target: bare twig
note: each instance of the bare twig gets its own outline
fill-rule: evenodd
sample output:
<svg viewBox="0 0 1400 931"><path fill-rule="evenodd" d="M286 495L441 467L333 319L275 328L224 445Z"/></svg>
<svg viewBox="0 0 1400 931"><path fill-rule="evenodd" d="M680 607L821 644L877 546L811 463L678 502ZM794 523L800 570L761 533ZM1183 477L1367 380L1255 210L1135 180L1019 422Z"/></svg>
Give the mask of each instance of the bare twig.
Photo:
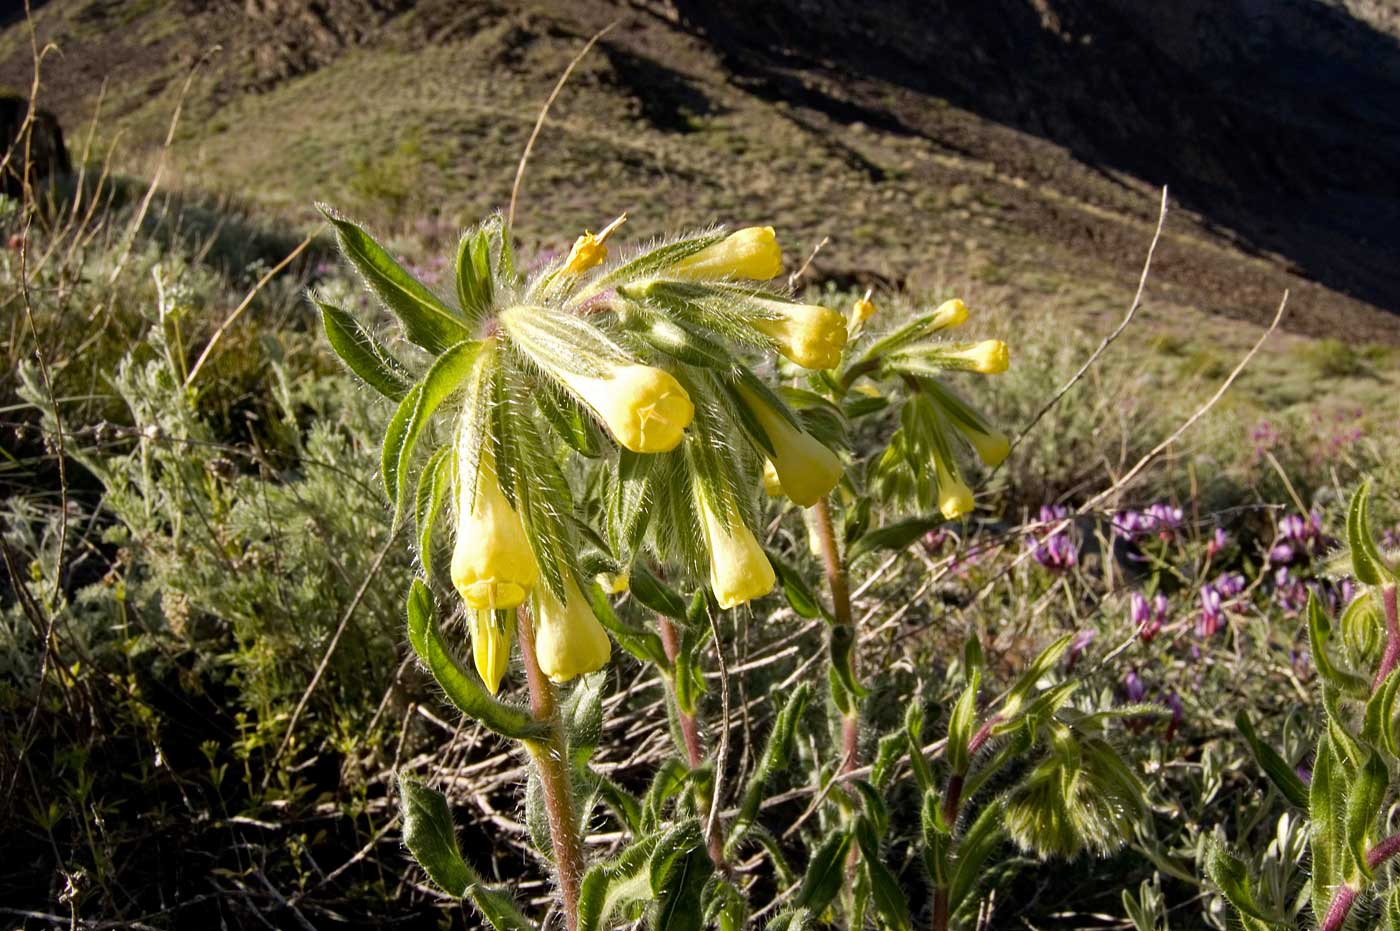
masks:
<svg viewBox="0 0 1400 931"><path fill-rule="evenodd" d="M814 247L803 264L789 276L788 283L789 288L795 288L796 284L805 274L818 253L830 242L830 236L824 236Z"/></svg>
<svg viewBox="0 0 1400 931"><path fill-rule="evenodd" d="M518 163L510 198L506 221L506 230L513 229L518 197L529 157L551 106L567 82L573 71L595 44L622 20L618 19L610 23L591 37L582 49L567 66L543 105Z"/></svg>
<svg viewBox="0 0 1400 931"><path fill-rule="evenodd" d="M1141 305L1155 250L1162 234L1168 210L1168 189L1163 186L1158 221L1145 259L1134 299L1117 328L1108 334L1075 374L1046 402L1020 431L1009 448L1014 451L1037 424L1087 373L1110 345L1117 340L1134 318Z"/></svg>
<svg viewBox="0 0 1400 931"><path fill-rule="evenodd" d="M325 228L323 223L310 233L281 261L262 276L241 302L219 326L212 335L184 381L184 387L188 388L193 382L224 333L242 314L268 282L298 257Z"/></svg>

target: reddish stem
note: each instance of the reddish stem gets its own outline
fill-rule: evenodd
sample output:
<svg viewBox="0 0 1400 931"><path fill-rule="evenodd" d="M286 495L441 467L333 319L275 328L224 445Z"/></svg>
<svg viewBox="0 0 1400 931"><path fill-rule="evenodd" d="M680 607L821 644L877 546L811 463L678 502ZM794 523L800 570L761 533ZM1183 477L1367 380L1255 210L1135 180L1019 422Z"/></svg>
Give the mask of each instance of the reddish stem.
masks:
<svg viewBox="0 0 1400 931"><path fill-rule="evenodd" d="M585 861L565 755L566 742L553 685L539 667L535 653L533 629L528 611L521 607L518 613L518 632L528 683L532 711L536 719L550 724L550 737L545 741L525 741L537 766L550 829L553 850L568 931L575 931L577 926L579 890L585 867Z"/></svg>
<svg viewBox="0 0 1400 931"><path fill-rule="evenodd" d="M1400 613L1397 609L1397 585L1391 584L1382 587L1382 598L1386 619L1387 639L1380 665L1373 683L1373 690L1379 687L1400 662Z"/></svg>
<svg viewBox="0 0 1400 931"><path fill-rule="evenodd" d="M1342 884L1337 888L1325 918L1320 926L1320 931L1340 931L1346 920L1358 894L1355 888L1346 884Z"/></svg>
<svg viewBox="0 0 1400 931"><path fill-rule="evenodd" d="M1367 852L1366 859L1368 866L1373 870L1392 857L1400 852L1400 834L1395 834L1379 842Z"/></svg>
<svg viewBox="0 0 1400 931"><path fill-rule="evenodd" d="M851 666L853 675L858 669L859 633L853 628L849 584L837 541L828 498L822 498L813 507L826 575L832 601L832 612L837 625L852 628ZM857 712L843 717L842 728L842 758L840 773L844 775L854 770L858 765L860 731L859 716Z"/></svg>
<svg viewBox="0 0 1400 931"><path fill-rule="evenodd" d="M700 768L704 759L696 718L681 708L672 683L668 683L689 762L691 769ZM666 656L673 666L678 656L680 647L678 633L672 620L664 615L658 615L660 635ZM724 853L721 831L717 829L707 837L707 851L714 865L722 870L727 870ZM702 819L708 820L708 810L700 812ZM706 808L714 802L706 801Z"/></svg>

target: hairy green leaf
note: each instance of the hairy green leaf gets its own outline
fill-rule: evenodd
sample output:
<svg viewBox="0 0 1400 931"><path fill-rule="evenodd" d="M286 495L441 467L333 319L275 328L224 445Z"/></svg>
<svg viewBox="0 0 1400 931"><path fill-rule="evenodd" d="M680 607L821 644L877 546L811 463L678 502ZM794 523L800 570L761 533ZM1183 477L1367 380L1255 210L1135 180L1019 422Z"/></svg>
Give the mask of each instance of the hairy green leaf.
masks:
<svg viewBox="0 0 1400 931"><path fill-rule="evenodd" d="M812 855L793 904L820 914L835 898L840 891L844 882L846 864L855 838L848 830L838 828L829 833L821 845Z"/></svg>
<svg viewBox="0 0 1400 931"><path fill-rule="evenodd" d="M1289 802L1306 811L1309 803L1307 787L1298 776L1295 770L1270 746L1258 738L1248 714L1244 709L1236 714L1235 722L1261 768Z"/></svg>
<svg viewBox="0 0 1400 931"><path fill-rule="evenodd" d="M315 300L316 305L321 310L323 326L331 347L353 372L379 393L395 401L401 400L408 391L411 379L405 367L349 313L329 304Z"/></svg>

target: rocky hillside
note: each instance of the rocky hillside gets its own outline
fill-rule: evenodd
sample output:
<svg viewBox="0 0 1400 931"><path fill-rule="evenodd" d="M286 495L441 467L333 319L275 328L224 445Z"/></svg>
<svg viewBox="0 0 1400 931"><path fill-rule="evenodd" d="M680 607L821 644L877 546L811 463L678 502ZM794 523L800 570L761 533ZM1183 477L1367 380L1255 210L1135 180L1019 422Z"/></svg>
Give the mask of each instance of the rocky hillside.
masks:
<svg viewBox="0 0 1400 931"><path fill-rule="evenodd" d="M122 138L123 166L139 172L164 135L181 86L193 74L171 160L171 183L256 203L308 223L314 199L340 203L379 224L432 236L507 201L516 159L544 96L584 39L615 18L619 22L561 95L528 177L517 230L524 240L558 244L626 209L633 236L693 223L773 220L801 252L830 237L813 266L817 281L897 283L916 290L1013 286L1025 301L1049 295L1093 304L1099 284L1118 288L1135 281L1156 215L1159 185L1169 184L1176 206L1155 270L1154 297L1219 318L1266 319L1286 287L1294 292L1289 326L1298 333L1400 343L1400 125L1400 54L1395 0L1198 0L1146 5L1126 0L1005 0L976 4L936 0L642 0L629 4L584 0L566 6L517 0L242 0L49 0L35 15L39 37L63 50L45 63L45 102L65 119L75 140L102 98L98 139ZM23 22L13 20L0 38L0 84L27 87L32 65Z"/></svg>

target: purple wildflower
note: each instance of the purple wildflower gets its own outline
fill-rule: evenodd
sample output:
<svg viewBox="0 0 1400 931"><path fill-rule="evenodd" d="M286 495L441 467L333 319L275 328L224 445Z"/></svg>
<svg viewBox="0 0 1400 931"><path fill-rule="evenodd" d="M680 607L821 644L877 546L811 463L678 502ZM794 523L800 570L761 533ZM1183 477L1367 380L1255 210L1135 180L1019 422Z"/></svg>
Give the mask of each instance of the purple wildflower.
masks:
<svg viewBox="0 0 1400 931"><path fill-rule="evenodd" d="M1150 602L1141 593L1133 592L1131 598L1130 617L1143 642L1150 643L1166 622L1168 602L1165 596L1159 592Z"/></svg>
<svg viewBox="0 0 1400 931"><path fill-rule="evenodd" d="M1147 689L1135 668L1128 672L1124 680L1124 687L1129 703L1139 703L1146 697Z"/></svg>
<svg viewBox="0 0 1400 931"><path fill-rule="evenodd" d="M1066 662L1066 673L1071 672L1074 668L1082 654L1097 636L1097 631L1092 629L1084 629L1077 633L1070 644Z"/></svg>
<svg viewBox="0 0 1400 931"><path fill-rule="evenodd" d="M1206 554L1208 558L1213 558L1225 549L1228 544L1228 538L1223 528L1216 527L1211 538L1207 543Z"/></svg>
<svg viewBox="0 0 1400 931"><path fill-rule="evenodd" d="M1210 639L1224 624L1224 610L1220 591L1213 585L1208 585L1200 590L1200 597L1202 604L1202 610L1197 623L1197 634L1202 639Z"/></svg>
<svg viewBox="0 0 1400 931"><path fill-rule="evenodd" d="M1078 559L1077 546L1070 527L1060 531L1033 537L1030 543L1033 558L1044 567L1057 571L1064 571L1077 565ZM1062 521L1072 513L1065 506L1042 506L1039 513L1039 523L1044 524L1052 524Z"/></svg>
<svg viewBox="0 0 1400 931"><path fill-rule="evenodd" d="M1165 703L1172 711L1171 719L1164 736L1167 741L1171 741L1179 729L1184 719L1184 706L1174 688L1166 695Z"/></svg>
<svg viewBox="0 0 1400 931"><path fill-rule="evenodd" d="M1274 575L1274 597L1278 604L1289 614L1297 614L1307 605L1309 589L1304 583L1293 576L1288 566L1279 566Z"/></svg>

